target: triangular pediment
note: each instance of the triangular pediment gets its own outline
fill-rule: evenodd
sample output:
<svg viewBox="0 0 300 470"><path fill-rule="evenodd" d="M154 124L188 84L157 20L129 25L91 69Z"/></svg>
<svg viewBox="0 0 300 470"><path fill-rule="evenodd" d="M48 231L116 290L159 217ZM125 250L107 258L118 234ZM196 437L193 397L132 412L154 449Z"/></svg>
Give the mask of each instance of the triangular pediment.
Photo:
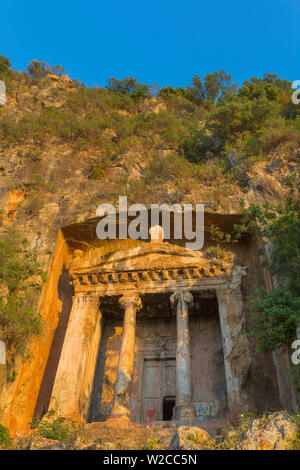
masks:
<svg viewBox="0 0 300 470"><path fill-rule="evenodd" d="M119 245L117 250L109 251L110 245L107 246L107 252L103 254L103 249L90 249L88 253L82 254L74 259L70 267L72 271L80 272L84 273L96 271L108 272L133 271L148 269L154 270L159 269L174 269L182 267L196 266L200 268L212 265L211 259L207 258L201 251L192 250L173 244L166 242L136 242L136 246L129 247L124 239L124 246Z"/></svg>

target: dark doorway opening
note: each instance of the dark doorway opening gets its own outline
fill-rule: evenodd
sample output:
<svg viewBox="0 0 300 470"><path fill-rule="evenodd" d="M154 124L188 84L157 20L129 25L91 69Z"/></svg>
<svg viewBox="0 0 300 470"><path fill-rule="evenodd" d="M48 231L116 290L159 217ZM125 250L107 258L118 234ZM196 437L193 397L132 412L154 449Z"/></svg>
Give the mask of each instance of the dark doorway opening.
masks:
<svg viewBox="0 0 300 470"><path fill-rule="evenodd" d="M173 409L175 405L175 397L173 396L168 396L163 398L163 419L164 421L168 421L172 420L173 414Z"/></svg>

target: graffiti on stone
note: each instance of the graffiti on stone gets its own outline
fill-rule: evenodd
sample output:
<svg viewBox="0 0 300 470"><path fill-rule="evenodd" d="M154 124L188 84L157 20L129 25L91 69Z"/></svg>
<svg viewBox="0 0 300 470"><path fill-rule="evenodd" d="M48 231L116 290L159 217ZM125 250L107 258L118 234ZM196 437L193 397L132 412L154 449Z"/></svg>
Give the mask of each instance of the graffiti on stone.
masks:
<svg viewBox="0 0 300 470"><path fill-rule="evenodd" d="M203 421L216 417L218 410L217 404L213 403L203 402L199 403L194 403L195 408L198 420Z"/></svg>

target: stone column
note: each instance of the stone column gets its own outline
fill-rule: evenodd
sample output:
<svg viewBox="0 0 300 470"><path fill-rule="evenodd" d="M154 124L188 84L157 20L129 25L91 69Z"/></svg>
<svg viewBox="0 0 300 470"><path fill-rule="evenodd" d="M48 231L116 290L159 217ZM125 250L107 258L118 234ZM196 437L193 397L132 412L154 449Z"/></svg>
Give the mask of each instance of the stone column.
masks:
<svg viewBox="0 0 300 470"><path fill-rule="evenodd" d="M101 313L99 309L99 297L86 294L76 294L73 298L73 302L69 320L58 366L50 403L49 409L55 409L59 415L79 422L83 422L87 420L94 376L101 332Z"/></svg>
<svg viewBox="0 0 300 470"><path fill-rule="evenodd" d="M176 403L174 411L174 418L178 420L187 420L196 419L196 413L193 405L192 404L192 380L191 369L190 344L188 318L188 306L192 304L193 299L192 294L188 291L180 291L172 294L170 299L172 303L176 305L177 317L177 337L176 360Z"/></svg>
<svg viewBox="0 0 300 470"><path fill-rule="evenodd" d="M245 321L243 311L243 303L241 289L241 276L246 274L244 268L237 267L232 274L231 281L217 288L216 291L219 309L219 315L224 357L225 375L226 379L228 402L229 409L238 411L246 407L248 402L246 390L246 382L251 362L250 349L245 327Z"/></svg>
<svg viewBox="0 0 300 470"><path fill-rule="evenodd" d="M111 412L111 417L125 418L129 419L130 414L129 407L129 387L131 380L133 370L135 346L136 312L141 309L142 305L140 297L136 294L128 294L121 297L120 303L125 310L121 345L118 366L113 405Z"/></svg>

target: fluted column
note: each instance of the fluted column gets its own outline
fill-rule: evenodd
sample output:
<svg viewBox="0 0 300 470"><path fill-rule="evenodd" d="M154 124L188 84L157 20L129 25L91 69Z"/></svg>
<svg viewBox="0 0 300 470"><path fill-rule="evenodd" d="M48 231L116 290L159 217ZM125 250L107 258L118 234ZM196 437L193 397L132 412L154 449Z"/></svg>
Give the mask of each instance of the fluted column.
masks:
<svg viewBox="0 0 300 470"><path fill-rule="evenodd" d="M51 398L50 402L49 409L55 409L59 415L71 419L81 422L86 421L88 414L89 403L94 377L97 356L101 333L100 323L101 319L101 313L99 309L99 297L86 294L76 294L73 298L73 303L57 370Z"/></svg>
<svg viewBox="0 0 300 470"><path fill-rule="evenodd" d="M129 418L130 414L129 407L129 387L131 380L133 369L134 360L135 340L136 316L136 312L141 309L142 305L140 297L136 294L128 294L121 297L120 302L125 311L124 316L123 331L118 366L117 377L115 387L114 401L111 413L111 417L116 417Z"/></svg>
<svg viewBox="0 0 300 470"><path fill-rule="evenodd" d="M193 299L192 294L188 291L180 291L172 294L170 299L172 304L176 305L177 321L177 337L176 360L176 401L174 413L174 418L178 420L187 420L196 419L196 413L192 403L192 378L191 369L190 346L189 328L188 319L188 309L189 305L192 305Z"/></svg>

